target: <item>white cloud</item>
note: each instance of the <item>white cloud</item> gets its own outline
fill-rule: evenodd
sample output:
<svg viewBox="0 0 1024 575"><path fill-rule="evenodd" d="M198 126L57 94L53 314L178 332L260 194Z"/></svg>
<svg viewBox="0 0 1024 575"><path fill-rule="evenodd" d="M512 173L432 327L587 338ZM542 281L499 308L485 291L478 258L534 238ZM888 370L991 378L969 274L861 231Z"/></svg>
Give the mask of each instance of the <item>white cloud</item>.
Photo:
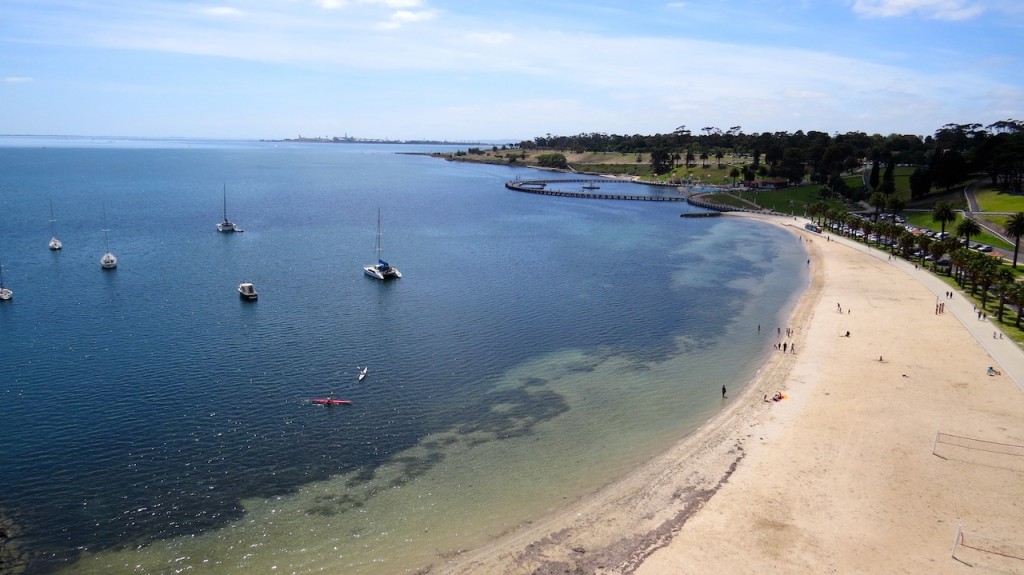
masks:
<svg viewBox="0 0 1024 575"><path fill-rule="evenodd" d="M224 6L214 6L212 7L206 7L202 9L202 13L213 16L222 16L233 17L243 15L242 11L235 8Z"/></svg>
<svg viewBox="0 0 1024 575"><path fill-rule="evenodd" d="M378 24L375 28L382 30L389 30L396 29L406 24L428 21L436 18L436 12L432 11L414 11L400 10L393 13L388 21Z"/></svg>
<svg viewBox="0 0 1024 575"><path fill-rule="evenodd" d="M313 0L314 4L322 8L331 10L345 8L354 4L374 6L381 6L390 9L400 10L420 8L424 5L423 0Z"/></svg>
<svg viewBox="0 0 1024 575"><path fill-rule="evenodd" d="M964 0L854 0L853 9L858 14L869 17L895 17L918 14L928 18L944 20L967 20L981 15L986 9L981 3Z"/></svg>
<svg viewBox="0 0 1024 575"><path fill-rule="evenodd" d="M9 77L5 77L3 82L14 84L30 83L34 81L34 79L30 77L13 76Z"/></svg>

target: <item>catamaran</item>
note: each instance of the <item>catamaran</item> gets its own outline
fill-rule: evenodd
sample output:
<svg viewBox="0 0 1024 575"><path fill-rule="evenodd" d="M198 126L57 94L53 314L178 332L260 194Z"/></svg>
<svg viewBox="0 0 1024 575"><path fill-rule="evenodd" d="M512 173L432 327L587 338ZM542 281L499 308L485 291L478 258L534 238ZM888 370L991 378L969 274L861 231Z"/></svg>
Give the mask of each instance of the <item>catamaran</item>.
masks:
<svg viewBox="0 0 1024 575"><path fill-rule="evenodd" d="M381 259L381 219L380 210L378 210L378 222L376 238L376 249L377 263L364 266L364 272L369 276L380 280L384 280L401 278L402 274L396 267L392 266L387 262Z"/></svg>
<svg viewBox="0 0 1024 575"><path fill-rule="evenodd" d="M53 204L51 199L50 204L50 208L51 216L50 220L51 226L51 239L49 242L49 249L55 251L62 249L62 244L60 240L56 237L55 228L55 221L53 214Z"/></svg>
<svg viewBox="0 0 1024 575"><path fill-rule="evenodd" d="M223 193L223 206L224 214L223 221L217 224L217 228L219 232L231 233L234 232L242 232L244 231L236 224L228 220L226 213L226 185L225 183Z"/></svg>
<svg viewBox="0 0 1024 575"><path fill-rule="evenodd" d="M104 231L106 252L101 258L100 262L103 269L115 269L118 264L117 258L110 252L108 235L109 229L107 229L106 224L105 207L103 211L104 225L103 233Z"/></svg>

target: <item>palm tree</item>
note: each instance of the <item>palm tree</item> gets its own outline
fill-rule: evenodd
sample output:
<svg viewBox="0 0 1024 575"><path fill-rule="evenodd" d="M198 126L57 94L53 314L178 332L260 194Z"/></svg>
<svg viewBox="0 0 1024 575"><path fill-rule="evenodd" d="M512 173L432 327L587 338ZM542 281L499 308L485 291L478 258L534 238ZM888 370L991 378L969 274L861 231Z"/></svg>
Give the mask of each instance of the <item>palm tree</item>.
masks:
<svg viewBox="0 0 1024 575"><path fill-rule="evenodd" d="M921 259L923 259L925 254L930 254L930 248L933 242L931 238L926 235L922 234L916 237L916 242L918 247L923 254Z"/></svg>
<svg viewBox="0 0 1024 575"><path fill-rule="evenodd" d="M954 278L958 285L962 288L966 277L966 266L971 251L958 247L949 252L951 267L951 274L955 268Z"/></svg>
<svg viewBox="0 0 1024 575"><path fill-rule="evenodd" d="M916 237L910 232L904 229L903 231L899 232L897 240L904 256L908 255L916 242Z"/></svg>
<svg viewBox="0 0 1024 575"><path fill-rule="evenodd" d="M929 254L933 257L934 262L937 264L941 259L947 252L947 244L942 241L936 241L931 243L928 250Z"/></svg>
<svg viewBox="0 0 1024 575"><path fill-rule="evenodd" d="M845 222L847 226L850 230L852 236L856 236L856 232L861 229L863 221L861 218L853 215L847 215Z"/></svg>
<svg viewBox="0 0 1024 575"><path fill-rule="evenodd" d="M997 316L999 322L1002 323L1003 319L1004 306L1015 286L1015 277L1012 271L1000 266L995 275L995 290L999 297Z"/></svg>
<svg viewBox="0 0 1024 575"><path fill-rule="evenodd" d="M947 223L954 222L957 218L956 212L952 203L947 201L937 202L933 209L932 221L941 224L942 237L945 238L945 228Z"/></svg>
<svg viewBox="0 0 1024 575"><path fill-rule="evenodd" d="M970 237L981 233L981 229L975 220L966 217L956 226L956 236L958 237L962 236L965 238L964 243L965 247L970 247Z"/></svg>
<svg viewBox="0 0 1024 575"><path fill-rule="evenodd" d="M1020 240L1021 236L1024 235L1024 212L1017 212L1007 220L1004 233L1015 238L1013 262L1012 266L1015 270L1017 263Z"/></svg>
<svg viewBox="0 0 1024 575"><path fill-rule="evenodd" d="M982 291L982 298L981 307L985 308L989 293L989 289L997 280L997 275L999 264L995 259L979 252L975 252L973 257L978 270L977 281L977 287L980 287ZM973 286L971 294L975 293Z"/></svg>
<svg viewBox="0 0 1024 575"><path fill-rule="evenodd" d="M895 221L898 214L904 210L905 206L905 202L901 199L894 196L888 197L886 202L888 210L893 216L893 221Z"/></svg>
<svg viewBox="0 0 1024 575"><path fill-rule="evenodd" d="M1020 329L1021 325L1020 325L1023 313L1022 312L1022 307L1024 307L1024 284L1015 282L1008 294L1009 303L1016 308L1016 312L1015 327Z"/></svg>
<svg viewBox="0 0 1024 575"><path fill-rule="evenodd" d="M874 221L877 223L880 211L885 208L887 199L885 195L880 192L874 192L869 199L869 204L875 208Z"/></svg>
<svg viewBox="0 0 1024 575"><path fill-rule="evenodd" d="M870 221L866 220L861 223L861 228L864 233L865 242L869 242L868 241L869 236L876 232L876 226Z"/></svg>

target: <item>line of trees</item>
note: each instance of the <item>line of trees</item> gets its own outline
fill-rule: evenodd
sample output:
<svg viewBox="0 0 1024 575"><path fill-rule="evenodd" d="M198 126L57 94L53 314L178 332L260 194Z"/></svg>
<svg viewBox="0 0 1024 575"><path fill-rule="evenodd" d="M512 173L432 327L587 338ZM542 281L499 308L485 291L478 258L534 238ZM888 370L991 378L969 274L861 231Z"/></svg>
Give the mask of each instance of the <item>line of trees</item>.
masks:
<svg viewBox="0 0 1024 575"><path fill-rule="evenodd" d="M892 171L897 164L916 168L911 178L911 199L917 199L935 190L946 190L963 181L972 173L986 173L996 186L1017 193L1024 191L1024 121L1004 120L985 126L978 124L947 124L930 136L895 134L885 136L854 132L830 134L815 131L744 133L739 125L726 130L704 126L697 135L682 125L669 134L641 135L580 134L573 136L544 136L521 142L515 146L524 150L540 149L579 152L611 152L649 155L652 171L664 175L681 165L709 167L711 160L720 168L726 155L745 159L740 175L747 181L758 175L785 179L795 183L809 181L821 184L829 193L861 201L857 194L879 192L890 197L893 188ZM870 189L848 190L840 174L869 163L871 167Z"/></svg>

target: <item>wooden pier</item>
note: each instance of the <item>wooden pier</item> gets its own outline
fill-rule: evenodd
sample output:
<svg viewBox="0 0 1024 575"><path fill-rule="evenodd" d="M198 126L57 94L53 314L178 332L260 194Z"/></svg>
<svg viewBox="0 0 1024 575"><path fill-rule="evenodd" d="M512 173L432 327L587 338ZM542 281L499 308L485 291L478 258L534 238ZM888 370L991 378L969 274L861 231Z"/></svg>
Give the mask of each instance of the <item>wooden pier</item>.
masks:
<svg viewBox="0 0 1024 575"><path fill-rule="evenodd" d="M575 198L644 201L659 201L678 202L688 200L683 196L662 196L615 194L588 192L575 192L547 189L548 184L574 183L583 184L593 184L608 183L608 180L592 179L560 179L556 180L517 180L504 183L505 187L510 190L543 195Z"/></svg>

